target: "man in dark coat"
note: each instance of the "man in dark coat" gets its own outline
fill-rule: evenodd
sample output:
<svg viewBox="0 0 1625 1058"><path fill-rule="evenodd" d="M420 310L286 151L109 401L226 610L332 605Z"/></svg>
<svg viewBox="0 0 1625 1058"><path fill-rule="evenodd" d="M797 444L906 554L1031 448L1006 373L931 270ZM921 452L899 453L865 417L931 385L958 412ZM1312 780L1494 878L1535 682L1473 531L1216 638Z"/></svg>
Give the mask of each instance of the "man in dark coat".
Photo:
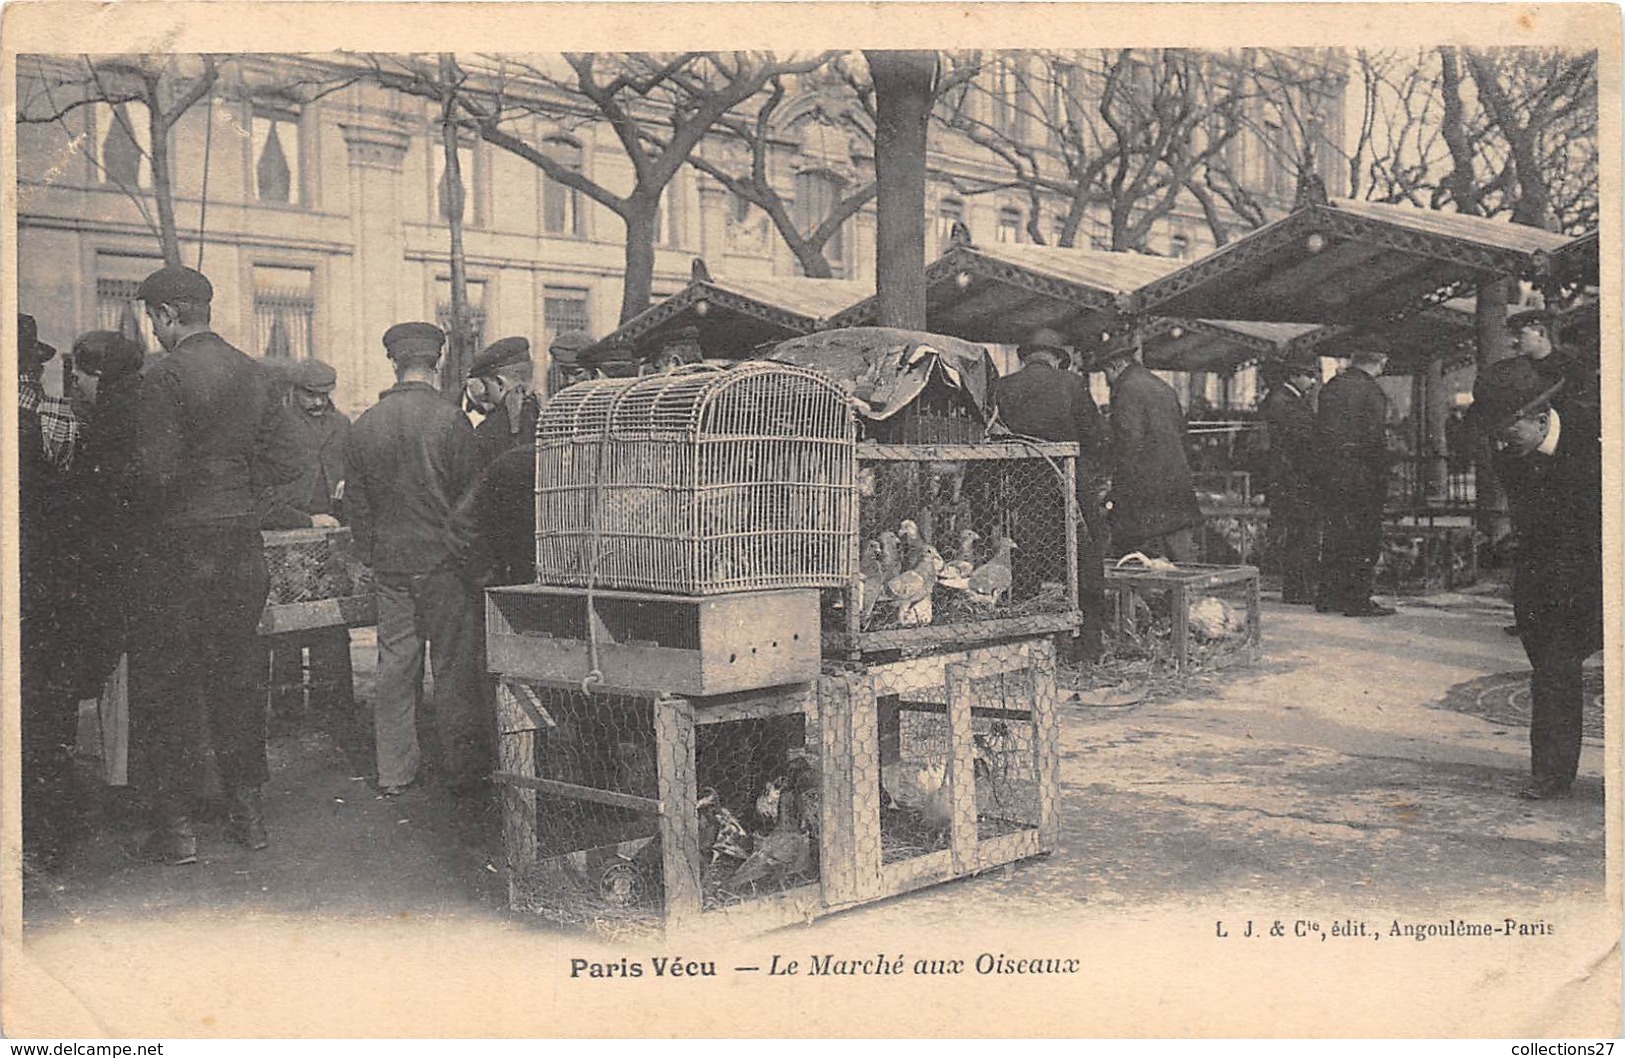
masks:
<svg viewBox="0 0 1625 1058"><path fill-rule="evenodd" d="M1268 505L1271 548L1282 575L1282 601L1291 604L1311 604L1314 600L1314 586L1319 560L1319 531L1318 476L1314 458L1315 413L1307 393L1316 381L1312 368L1269 359L1260 365L1260 372L1270 389L1258 409L1265 428L1265 488Z"/></svg>
<svg viewBox="0 0 1625 1058"><path fill-rule="evenodd" d="M491 344L472 362L470 380L481 380L490 411L476 429L482 472L478 488L476 517L491 561L488 583L498 585L527 583L534 579L535 529L535 434L542 401L532 388L534 369L528 339L510 336Z"/></svg>
<svg viewBox="0 0 1625 1058"><path fill-rule="evenodd" d="M1491 364L1475 380L1473 414L1494 443L1494 470L1507 496L1516 539L1513 594L1517 627L1532 668L1531 780L1519 793L1528 800L1567 798L1578 769L1582 732L1582 661L1603 646L1601 425L1591 405L1566 399L1566 381L1546 379L1525 357L1514 357Z"/></svg>
<svg viewBox="0 0 1625 1058"><path fill-rule="evenodd" d="M267 492L261 499L261 528L269 530L336 528L342 524L342 489L348 475L346 451L351 424L348 417L334 407L331 396L338 378L333 366L319 360L307 359L288 364L285 375L289 393L284 415L298 446L300 474L293 482ZM361 726L355 708L349 629L337 627L279 636L267 644L273 709L280 713L296 713L304 682L303 659L308 649L311 708L322 716L332 736L354 761L370 756L370 735Z"/></svg>
<svg viewBox="0 0 1625 1058"><path fill-rule="evenodd" d="M147 276L136 292L167 355L145 370L140 395L137 468L141 499L150 512L137 561L134 625L142 630L130 640L130 717L132 744L143 748L154 799L156 828L141 848L146 857L173 865L196 862L197 844L190 816L190 800L201 791L202 733L208 730L230 812L231 836L252 850L267 847L259 787L267 780L265 716L254 695L255 636L269 587L254 503L261 489L292 479L298 472L297 456L264 368L209 330L212 287L200 272L172 265Z"/></svg>
<svg viewBox="0 0 1625 1058"><path fill-rule="evenodd" d="M1079 601L1083 619L1078 639L1057 644L1075 655L1076 660L1092 664L1100 658L1104 608L1103 517L1099 503L1103 475L1104 423L1084 378L1064 367L1072 361L1061 334L1041 327L1017 348L1022 366L1016 372L993 381L992 400L999 420L1014 433L1051 441L1075 443L1079 446L1075 486L1082 519L1078 534Z"/></svg>
<svg viewBox="0 0 1625 1058"><path fill-rule="evenodd" d="M1376 379L1386 366L1386 356L1374 351L1355 352L1350 367L1325 384L1319 398L1314 447L1322 463L1322 531L1320 581L1315 608L1320 612L1339 612L1352 617L1392 615L1395 611L1372 600L1376 564L1382 541L1382 522L1389 462L1386 446L1387 399Z"/></svg>
<svg viewBox="0 0 1625 1058"><path fill-rule="evenodd" d="M1185 417L1174 390L1136 360L1132 348L1109 352L1100 364L1111 386L1110 419L1111 532L1113 553L1138 551L1182 563L1197 560L1195 531L1203 523L1185 451Z"/></svg>
<svg viewBox="0 0 1625 1058"><path fill-rule="evenodd" d="M480 682L479 593L471 579L470 564L477 549L473 523L458 516L458 503L472 490L479 472L479 445L467 417L438 393L436 368L445 339L442 330L428 323L401 323L386 330L383 341L398 379L352 426L348 451L349 476L345 497L359 555L375 572L378 609L378 676L374 720L379 789L388 797L401 794L418 779L422 754L418 733L425 641L429 644L434 675L434 717L442 776L460 806L476 806L483 798L493 732Z"/></svg>
<svg viewBox="0 0 1625 1058"><path fill-rule="evenodd" d="M1531 309L1509 315L1506 326L1518 354L1529 360L1539 376L1549 384L1564 381L1564 402L1570 404L1586 404L1596 408L1599 403L1599 386L1597 364L1585 362L1578 354L1557 344L1555 322L1543 309Z"/></svg>

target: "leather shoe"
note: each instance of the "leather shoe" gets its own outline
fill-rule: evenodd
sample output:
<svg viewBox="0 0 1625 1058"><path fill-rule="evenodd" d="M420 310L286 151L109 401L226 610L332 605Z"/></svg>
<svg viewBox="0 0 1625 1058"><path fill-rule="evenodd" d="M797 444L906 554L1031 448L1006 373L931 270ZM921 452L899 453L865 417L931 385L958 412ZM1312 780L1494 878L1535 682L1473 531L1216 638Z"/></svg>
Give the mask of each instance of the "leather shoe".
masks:
<svg viewBox="0 0 1625 1058"><path fill-rule="evenodd" d="M1344 610L1344 616L1351 617L1378 617L1395 615L1398 611L1391 607L1380 604L1372 600L1368 600L1365 604Z"/></svg>
<svg viewBox="0 0 1625 1058"><path fill-rule="evenodd" d="M1572 797L1571 785L1552 778L1535 778L1520 788L1517 794L1520 799L1532 801L1546 801L1567 800Z"/></svg>
<svg viewBox="0 0 1625 1058"><path fill-rule="evenodd" d="M228 827L231 837L240 844L251 850L258 851L268 847L268 837L263 818L263 809L260 791L256 788L237 790L232 796Z"/></svg>
<svg viewBox="0 0 1625 1058"><path fill-rule="evenodd" d="M138 845L137 854L139 859L171 866L178 866L197 863L197 838L189 819L171 819L157 827Z"/></svg>

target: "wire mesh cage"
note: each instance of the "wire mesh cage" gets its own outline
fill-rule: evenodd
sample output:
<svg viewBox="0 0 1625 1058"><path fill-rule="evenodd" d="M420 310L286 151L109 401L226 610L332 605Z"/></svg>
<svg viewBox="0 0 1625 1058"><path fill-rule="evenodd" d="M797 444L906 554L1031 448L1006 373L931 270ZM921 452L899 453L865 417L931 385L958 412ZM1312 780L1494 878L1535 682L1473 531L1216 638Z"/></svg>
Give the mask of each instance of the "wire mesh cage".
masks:
<svg viewBox="0 0 1625 1058"><path fill-rule="evenodd" d="M1249 664L1258 660L1261 641L1259 576L1256 567L1185 564L1175 567L1107 566L1105 585L1108 609L1105 650L1110 659L1150 659L1156 666L1174 670L1222 668L1232 664Z"/></svg>
<svg viewBox="0 0 1625 1058"><path fill-rule="evenodd" d="M843 592L826 592L823 613L825 651L845 654L950 647L1069 629L1078 623L1077 552L1078 510L1073 491L1076 446L1010 440L971 445L884 445L865 442L858 446L859 535L862 539L858 581Z"/></svg>
<svg viewBox="0 0 1625 1058"><path fill-rule="evenodd" d="M671 374L580 383L561 391L545 409L538 424L536 562L541 583L695 595L786 587L831 587L846 584L852 575L856 420L839 386L815 372L785 364L748 362L726 370L697 365Z"/></svg>
<svg viewBox="0 0 1625 1058"><path fill-rule="evenodd" d="M833 672L804 685L702 699L587 693L559 682L502 676L497 695L505 841L512 906L559 924L615 935L703 928L769 929L1048 851L1055 846L1058 797L1053 646L1045 639L929 657L850 673Z"/></svg>
<svg viewBox="0 0 1625 1058"><path fill-rule="evenodd" d="M374 623L376 612L370 573L354 553L350 528L339 527L262 531L263 552L269 579L269 593L259 632L269 634L325 627L357 626Z"/></svg>
<svg viewBox="0 0 1625 1058"><path fill-rule="evenodd" d="M1468 586L1477 581L1476 532L1473 526L1390 525L1384 526L1382 546L1378 556L1375 578L1379 590L1403 594L1422 594Z"/></svg>

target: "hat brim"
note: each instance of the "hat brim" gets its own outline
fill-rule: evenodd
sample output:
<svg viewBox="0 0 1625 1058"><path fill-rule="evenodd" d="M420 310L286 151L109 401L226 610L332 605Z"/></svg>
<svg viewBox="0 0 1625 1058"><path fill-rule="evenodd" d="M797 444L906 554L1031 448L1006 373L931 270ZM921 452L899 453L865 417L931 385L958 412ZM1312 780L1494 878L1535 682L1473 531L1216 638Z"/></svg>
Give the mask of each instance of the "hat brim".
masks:
<svg viewBox="0 0 1625 1058"><path fill-rule="evenodd" d="M55 347L43 342L36 340L34 343L34 349L33 354L35 361L42 364L50 361L57 355L58 351Z"/></svg>

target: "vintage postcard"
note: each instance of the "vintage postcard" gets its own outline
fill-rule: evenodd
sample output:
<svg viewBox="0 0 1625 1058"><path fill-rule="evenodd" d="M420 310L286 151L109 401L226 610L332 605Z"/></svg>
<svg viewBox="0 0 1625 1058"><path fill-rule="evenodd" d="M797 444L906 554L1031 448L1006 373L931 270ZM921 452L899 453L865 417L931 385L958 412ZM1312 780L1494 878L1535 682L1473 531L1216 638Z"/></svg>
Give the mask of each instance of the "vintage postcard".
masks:
<svg viewBox="0 0 1625 1058"><path fill-rule="evenodd" d="M1616 1038L1620 1031L1620 10L1599 4L83 3L12 2L0 21L1 298L18 399L6 397L0 819L0 1031L9 1038L962 1036Z"/></svg>

